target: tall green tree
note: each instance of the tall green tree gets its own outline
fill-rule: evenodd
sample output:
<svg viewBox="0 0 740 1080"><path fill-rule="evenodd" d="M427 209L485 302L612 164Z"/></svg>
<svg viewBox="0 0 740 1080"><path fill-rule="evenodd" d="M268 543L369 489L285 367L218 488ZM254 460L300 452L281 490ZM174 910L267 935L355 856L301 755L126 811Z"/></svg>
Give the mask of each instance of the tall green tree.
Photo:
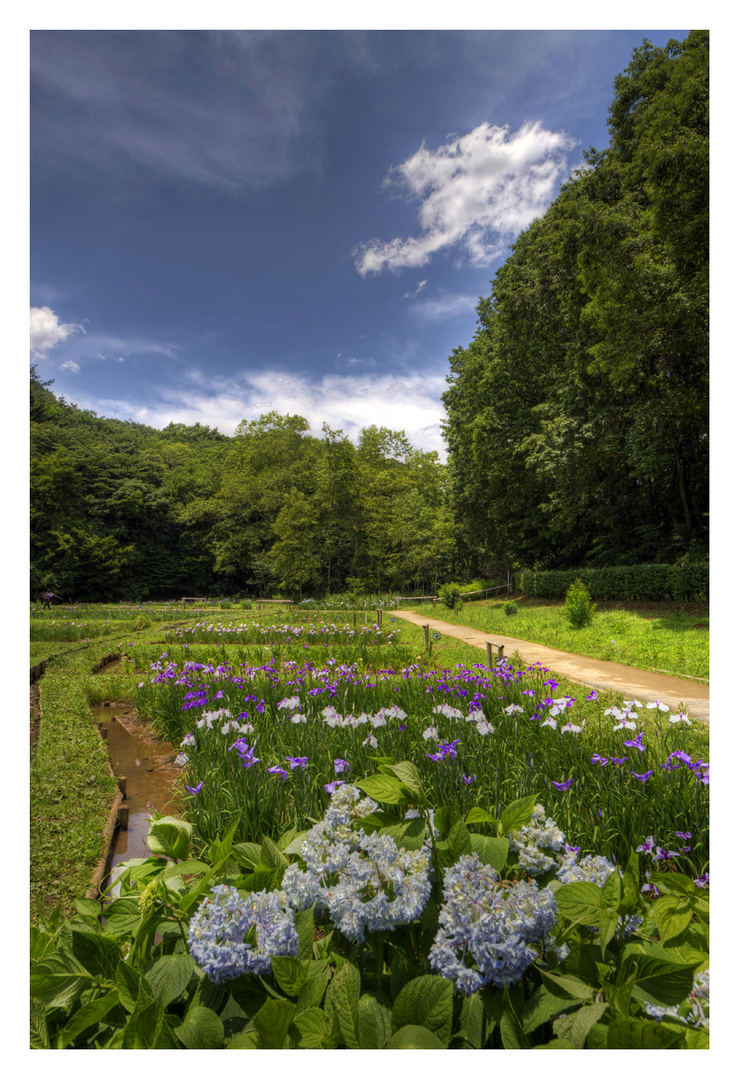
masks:
<svg viewBox="0 0 740 1080"><path fill-rule="evenodd" d="M684 43L672 42L660 50L644 42L626 72L617 78L610 116L611 144L604 152L589 151L584 168L567 183L544 217L521 234L495 278L491 296L479 304L479 330L470 347L453 352L445 402L452 498L468 545L482 564L557 566L673 558L706 550L708 473L708 322L707 318L708 102L708 34L694 31Z"/></svg>

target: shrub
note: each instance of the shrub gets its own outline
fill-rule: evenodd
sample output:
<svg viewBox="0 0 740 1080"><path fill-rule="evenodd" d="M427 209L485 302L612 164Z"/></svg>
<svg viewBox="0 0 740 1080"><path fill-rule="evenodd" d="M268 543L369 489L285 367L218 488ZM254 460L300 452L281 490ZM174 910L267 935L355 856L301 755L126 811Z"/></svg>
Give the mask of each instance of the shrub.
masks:
<svg viewBox="0 0 740 1080"><path fill-rule="evenodd" d="M518 612L518 607L515 601L507 601L503 608L505 615L510 616L515 616Z"/></svg>
<svg viewBox="0 0 740 1080"><path fill-rule="evenodd" d="M580 629L590 624L592 620L595 607L591 602L590 594L581 580L577 579L569 588L566 596L565 611L566 617L569 623L573 628Z"/></svg>
<svg viewBox="0 0 740 1080"><path fill-rule="evenodd" d="M441 598L448 609L456 609L458 604L460 602L461 590L459 586L455 585L447 585L442 588L441 593Z"/></svg>

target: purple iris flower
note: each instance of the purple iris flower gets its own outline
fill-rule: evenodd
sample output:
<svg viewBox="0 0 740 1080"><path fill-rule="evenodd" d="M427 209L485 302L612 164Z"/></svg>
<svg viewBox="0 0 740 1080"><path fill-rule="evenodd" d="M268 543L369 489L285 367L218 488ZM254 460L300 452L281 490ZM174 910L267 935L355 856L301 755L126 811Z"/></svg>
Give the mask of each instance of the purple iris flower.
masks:
<svg viewBox="0 0 740 1080"><path fill-rule="evenodd" d="M471 776L467 777L463 774L462 775L463 780L466 786L470 786L473 782L477 780L477 775L472 774Z"/></svg>
<svg viewBox="0 0 740 1080"><path fill-rule="evenodd" d="M632 775L636 777L641 783L646 783L653 774L653 770L650 770L643 774L638 774L632 771Z"/></svg>
<svg viewBox="0 0 740 1080"><path fill-rule="evenodd" d="M345 781L341 780L335 780L325 785L324 784L324 789L327 793L331 794L335 791L337 787L345 783Z"/></svg>
<svg viewBox="0 0 740 1080"><path fill-rule="evenodd" d="M185 785L187 791L193 795L197 795L201 789L203 785L204 781L201 781L196 787L192 787Z"/></svg>
<svg viewBox="0 0 740 1080"><path fill-rule="evenodd" d="M289 764L292 772L296 767L305 768L308 763L308 757L286 757L285 759Z"/></svg>
<svg viewBox="0 0 740 1080"><path fill-rule="evenodd" d="M646 748L642 742L645 733L641 732L633 739L624 741L623 745L627 747L633 747L639 750L642 754Z"/></svg>
<svg viewBox="0 0 740 1080"><path fill-rule="evenodd" d="M552 781L553 786L560 791L566 791L570 788L574 781L574 777L564 782L560 783Z"/></svg>
<svg viewBox="0 0 740 1080"><path fill-rule="evenodd" d="M603 767L607 764L609 759L604 757L599 756L597 753L594 753L590 759L592 764L598 764Z"/></svg>
<svg viewBox="0 0 740 1080"><path fill-rule="evenodd" d="M650 853L654 849L655 845L654 839L652 835L649 835L643 843L636 848L636 852L645 852Z"/></svg>
<svg viewBox="0 0 740 1080"><path fill-rule="evenodd" d="M334 767L335 775L351 770L351 766L349 762L343 759L334 759Z"/></svg>
<svg viewBox="0 0 740 1080"><path fill-rule="evenodd" d="M267 769L268 773L279 776L282 778L287 777L288 772L279 766L274 766Z"/></svg>
<svg viewBox="0 0 740 1080"><path fill-rule="evenodd" d="M610 757L611 762L618 767L624 764L628 760L626 757L622 758L616 758Z"/></svg>

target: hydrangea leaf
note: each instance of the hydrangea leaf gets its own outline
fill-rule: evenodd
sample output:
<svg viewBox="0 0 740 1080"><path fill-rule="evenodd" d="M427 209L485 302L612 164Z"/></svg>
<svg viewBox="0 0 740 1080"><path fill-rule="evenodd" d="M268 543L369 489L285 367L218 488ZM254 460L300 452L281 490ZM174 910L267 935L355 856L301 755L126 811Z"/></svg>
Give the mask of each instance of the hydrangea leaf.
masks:
<svg viewBox="0 0 740 1080"><path fill-rule="evenodd" d="M447 1047L427 1028L419 1025L406 1025L395 1033L391 1038L386 1048L391 1049L443 1049Z"/></svg>
<svg viewBox="0 0 740 1080"><path fill-rule="evenodd" d="M414 793L395 777L381 774L377 774L357 781L357 786L366 794L376 801L391 804L399 804L411 801L414 797Z"/></svg>
<svg viewBox="0 0 740 1080"><path fill-rule="evenodd" d="M293 1019L293 1025L298 1031L300 1035L298 1042L298 1048L327 1048L331 1046L331 1024L324 1011L316 1007L311 1007L295 1015Z"/></svg>
<svg viewBox="0 0 740 1080"><path fill-rule="evenodd" d="M174 1029L174 1033L186 1049L214 1049L222 1047L224 1039L223 1023L218 1015L210 1009L203 1006L195 1006L189 1009L182 1024Z"/></svg>
<svg viewBox="0 0 740 1080"><path fill-rule="evenodd" d="M358 1004L358 1011L357 1026L360 1049L377 1049L384 1048L391 1037L392 1031L391 1011L372 994L362 994Z"/></svg>
<svg viewBox="0 0 740 1080"><path fill-rule="evenodd" d="M185 991L195 970L195 965L190 955L185 953L177 953L163 956L157 959L147 971L146 976L156 998L161 998L166 1006L177 999Z"/></svg>
<svg viewBox="0 0 740 1080"><path fill-rule="evenodd" d="M296 1013L296 1005L283 999L268 999L254 1017L252 1022L260 1037L260 1048L267 1049L283 1049L290 1025Z"/></svg>
<svg viewBox="0 0 740 1080"><path fill-rule="evenodd" d="M152 853L176 860L183 860L188 857L193 828L191 824L180 819L168 816L159 818L151 823L147 837L147 845Z"/></svg>
<svg viewBox="0 0 740 1080"><path fill-rule="evenodd" d="M420 1025L425 1027L436 1035L446 1047L449 1043L452 1033L453 1009L453 986L450 980L438 975L424 975L411 980L403 987L393 1004L392 1015L393 1026L396 1031L408 1025Z"/></svg>
<svg viewBox="0 0 740 1080"><path fill-rule="evenodd" d="M360 994L360 975L358 970L351 962L345 962L331 981L326 992L326 1007L334 1011L342 1038L348 1049L359 1049L359 1041L357 1033L357 1017Z"/></svg>
<svg viewBox="0 0 740 1080"><path fill-rule="evenodd" d="M601 890L594 882L574 882L561 886L555 893L556 902L559 913L572 922L593 925L598 924L600 904Z"/></svg>
<svg viewBox="0 0 740 1080"><path fill-rule="evenodd" d="M500 873L504 869L509 851L509 840L504 837L488 837L472 832L471 837L472 850L478 855L481 862L491 866Z"/></svg>
<svg viewBox="0 0 740 1080"><path fill-rule="evenodd" d="M499 835L505 835L529 823L533 811L537 801L537 795L532 795L517 800L506 807L502 813L499 826Z"/></svg>

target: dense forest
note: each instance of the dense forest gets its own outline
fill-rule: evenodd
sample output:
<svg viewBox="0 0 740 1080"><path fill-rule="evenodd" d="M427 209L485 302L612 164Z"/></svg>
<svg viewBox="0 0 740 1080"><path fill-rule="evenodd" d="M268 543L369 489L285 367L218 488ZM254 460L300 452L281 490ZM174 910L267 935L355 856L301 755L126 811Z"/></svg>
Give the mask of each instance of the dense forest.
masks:
<svg viewBox="0 0 740 1080"><path fill-rule="evenodd" d="M357 447L340 432L324 426L322 439L311 436L304 417L271 413L239 426L233 439L202 425L171 424L161 431L130 422L102 419L58 398L31 373L31 595L48 586L66 599L156 599L184 595L266 595L277 588L296 594L337 592L347 587L369 592L415 588L430 589L450 575L455 544L444 469L435 454L414 449L402 434L374 426L362 430Z"/></svg>
<svg viewBox="0 0 740 1080"><path fill-rule="evenodd" d="M449 462L412 447L403 434L373 425L362 430L357 445L325 424L321 439L311 435L304 417L271 413L240 425L232 438L202 425L171 424L163 430L99 417L59 398L31 368L31 595L47 588L74 600L163 598L182 595L265 595L279 588L299 597L343 590L427 592L452 577L522 568L550 569L703 559L708 548L708 32L695 31L659 50L646 41L617 80L609 115L610 145L604 152L592 149L545 215L521 234L478 307L478 329L470 346L454 350L444 399Z"/></svg>

